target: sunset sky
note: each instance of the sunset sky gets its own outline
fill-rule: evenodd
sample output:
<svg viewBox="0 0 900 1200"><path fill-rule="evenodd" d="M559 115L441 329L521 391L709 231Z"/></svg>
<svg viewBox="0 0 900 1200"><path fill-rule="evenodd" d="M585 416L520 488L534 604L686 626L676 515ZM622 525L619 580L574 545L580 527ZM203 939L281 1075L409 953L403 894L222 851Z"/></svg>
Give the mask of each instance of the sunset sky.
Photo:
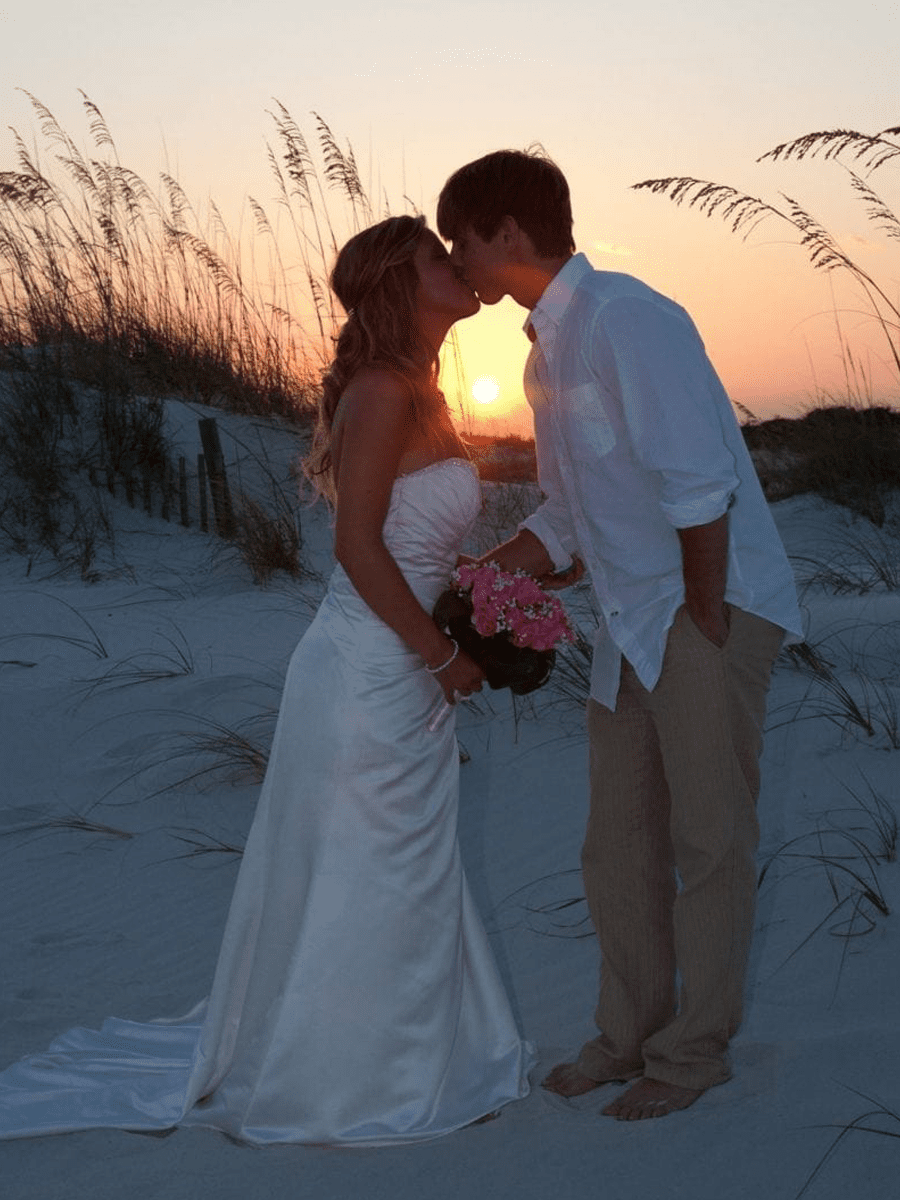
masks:
<svg viewBox="0 0 900 1200"><path fill-rule="evenodd" d="M781 165L754 161L777 144L813 130L846 127L872 133L900 124L897 71L900 54L900 5L869 0L748 0L737 6L723 0L557 1L551 5L515 0L345 0L340 5L281 0L135 3L131 0L46 0L42 5L0 1L0 121L31 139L38 129L22 87L43 101L81 145L90 146L78 88L99 105L112 129L122 161L150 181L164 168L175 174L199 209L212 196L233 228L250 223L245 197L274 204L274 187L267 159L273 97L284 103L313 142L315 109L344 144L351 143L368 190L402 212L405 195L433 221L441 183L459 164L494 149L540 142L564 170L572 187L576 242L598 267L632 273L687 306L732 397L762 415L792 412L819 391L841 394L845 385L835 318L860 362L871 372L876 398L896 399L900 386L886 369L881 335L837 278L812 271L784 225L766 222L744 243L720 222L629 186L643 179L685 174L723 182L778 203L782 191L806 205L897 300L899 293L896 246L871 226L840 165L818 161ZM469 406L501 428L523 432L521 374L527 344L521 330L524 313L508 300L459 327L467 386L487 375L500 384L496 402ZM887 165L870 180L890 204L900 204L899 168ZM15 166L13 139L0 132L0 171Z"/></svg>

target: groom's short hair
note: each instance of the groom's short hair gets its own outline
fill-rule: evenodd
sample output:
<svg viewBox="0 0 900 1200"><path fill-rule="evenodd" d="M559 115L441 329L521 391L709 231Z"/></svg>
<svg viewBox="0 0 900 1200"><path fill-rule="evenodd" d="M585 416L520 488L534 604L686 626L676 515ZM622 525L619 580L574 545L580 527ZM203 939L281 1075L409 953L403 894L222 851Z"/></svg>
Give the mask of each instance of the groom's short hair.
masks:
<svg viewBox="0 0 900 1200"><path fill-rule="evenodd" d="M496 235L504 216L512 216L531 241L537 255L549 258L566 256L575 249L572 233L573 222L568 184L562 172L539 146L525 151L503 150L493 152L460 168L449 177L440 194L437 207L437 225L442 238L451 241L470 226L486 242Z"/></svg>

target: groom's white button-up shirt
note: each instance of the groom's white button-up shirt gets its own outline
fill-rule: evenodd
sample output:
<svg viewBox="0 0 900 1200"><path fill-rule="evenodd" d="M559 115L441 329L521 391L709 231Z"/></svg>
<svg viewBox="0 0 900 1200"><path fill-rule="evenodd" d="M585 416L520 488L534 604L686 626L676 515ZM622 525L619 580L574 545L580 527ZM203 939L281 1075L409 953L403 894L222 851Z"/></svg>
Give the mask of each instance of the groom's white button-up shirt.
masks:
<svg viewBox="0 0 900 1200"><path fill-rule="evenodd" d="M594 270L583 254L575 254L551 282L525 324L535 335L525 372L525 393L534 415L539 484L547 499L522 525L540 539L559 570L578 552L589 572L601 616L592 659L591 696L615 710L622 654L630 662L642 684L651 690L659 679L668 630L685 596L678 528L708 524L729 511L729 556L726 601L783 627L792 642L803 637L793 575L730 402L687 312L630 275Z"/></svg>

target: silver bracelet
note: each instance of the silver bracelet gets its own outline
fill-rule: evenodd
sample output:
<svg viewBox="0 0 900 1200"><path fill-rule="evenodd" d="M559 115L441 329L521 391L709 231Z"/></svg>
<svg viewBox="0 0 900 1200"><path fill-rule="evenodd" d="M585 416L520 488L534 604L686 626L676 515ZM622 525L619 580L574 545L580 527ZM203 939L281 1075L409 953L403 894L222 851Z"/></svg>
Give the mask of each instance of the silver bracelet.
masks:
<svg viewBox="0 0 900 1200"><path fill-rule="evenodd" d="M444 663L437 667L433 668L426 666L425 669L429 674L436 675L450 665L456 658L459 652L459 645L454 638L450 638L454 648L452 654Z"/></svg>

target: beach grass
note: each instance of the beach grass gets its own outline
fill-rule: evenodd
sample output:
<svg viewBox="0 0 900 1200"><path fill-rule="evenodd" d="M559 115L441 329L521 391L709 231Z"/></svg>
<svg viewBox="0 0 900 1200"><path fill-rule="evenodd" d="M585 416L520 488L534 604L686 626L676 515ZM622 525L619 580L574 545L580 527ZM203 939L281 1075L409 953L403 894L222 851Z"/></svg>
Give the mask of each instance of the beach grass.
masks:
<svg viewBox="0 0 900 1200"><path fill-rule="evenodd" d="M796 1194L794 1200L800 1200L807 1195L814 1182L832 1157L839 1149L849 1135L856 1133L866 1133L900 1140L900 1112L898 1108L855 1088L847 1087L847 1090L871 1106L846 1123L833 1123L826 1127L838 1130L837 1134L808 1175L802 1187Z"/></svg>
<svg viewBox="0 0 900 1200"><path fill-rule="evenodd" d="M886 502L900 485L900 416L895 405L875 400L868 377L841 331L837 318L845 383L841 397L821 393L809 412L799 419L759 421L745 410L744 434L769 500L811 492L851 510L880 528L886 521ZM786 224L814 270L841 275L851 281L862 306L862 313L877 329L896 383L900 384L900 306L893 283L881 283L854 258L804 204L783 193L776 204L726 185L688 176L672 176L641 181L632 186L725 221L733 232L746 240L763 222ZM860 202L871 231L890 242L900 240L900 218L871 184L872 174L900 160L900 126L869 134L843 128L812 132L778 145L760 157L758 162L798 163L814 157L833 163L844 171L854 197Z"/></svg>
<svg viewBox="0 0 900 1200"><path fill-rule="evenodd" d="M251 196L246 199L253 216L252 233L233 237L214 200L198 215L177 179L163 171L152 185L121 162L110 127L96 104L82 92L90 149L84 151L38 98L27 92L41 134L40 151L13 129L16 168L0 171L0 491L0 544L34 561L48 554L65 569L77 568L86 581L96 577L96 559L114 547L114 520L106 491L136 472L171 501L176 473L162 430L162 404L169 396L239 412L286 418L301 431L309 427L340 316L326 280L340 241L374 219L351 147L343 148L325 121L316 115L315 143L309 142L287 109L276 101L271 115L277 140L267 150L276 189L276 218ZM237 544L257 582L266 582L276 570L300 573L300 533L292 506L243 497L238 511Z"/></svg>
<svg viewBox="0 0 900 1200"><path fill-rule="evenodd" d="M747 239L762 223L773 221L789 227L814 270L841 274L852 281L868 316L882 334L882 342L896 379L900 382L900 306L893 283L882 284L845 250L836 237L812 214L811 208L782 193L778 205L726 185L685 175L644 180L633 185L635 190L646 190L725 221L733 232ZM835 164L846 173L852 193L861 204L870 227L890 240L900 240L900 219L869 181L872 175L887 164L896 165L900 155L900 126L889 128L872 135L853 130L837 129L811 132L780 144L761 156L757 161L793 163L816 157ZM845 397L863 404L871 402L868 378L842 337Z"/></svg>
<svg viewBox="0 0 900 1200"><path fill-rule="evenodd" d="M270 150L273 168L305 251L301 259L306 278L287 272L276 255L273 275L264 282L247 276L247 252L229 232L214 201L202 217L196 213L178 180L164 171L153 186L121 163L110 128L96 104L82 94L92 148L85 153L40 100L29 95L42 135L46 165L15 130L17 169L0 172L0 364L28 369L31 349L40 347L61 375L99 387L123 376L145 395L173 394L207 403L227 403L232 409L297 416L310 409L318 370L327 355L334 320L322 278L330 251L327 222L313 206L313 243L323 260L314 264L305 225L290 206L315 196L315 163L298 145L299 133L284 110L275 121L284 154ZM267 243L266 255L258 246L250 262L274 255L273 226L261 206L251 199L258 237ZM341 154L326 126L321 135ZM303 302L311 302L312 313L303 313Z"/></svg>

